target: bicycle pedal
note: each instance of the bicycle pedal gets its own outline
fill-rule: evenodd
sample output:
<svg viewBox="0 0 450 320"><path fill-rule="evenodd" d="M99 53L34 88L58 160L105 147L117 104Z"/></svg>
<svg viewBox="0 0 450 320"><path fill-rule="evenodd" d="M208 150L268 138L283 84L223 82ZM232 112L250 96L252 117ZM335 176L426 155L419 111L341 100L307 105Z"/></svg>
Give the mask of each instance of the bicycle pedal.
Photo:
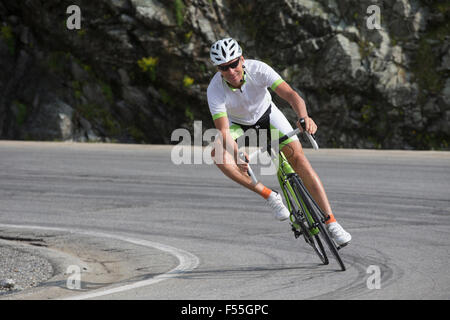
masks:
<svg viewBox="0 0 450 320"><path fill-rule="evenodd" d="M344 244L338 246L337 244L336 246L337 250L341 250L340 249L345 247L351 242L348 242Z"/></svg>
<svg viewBox="0 0 450 320"><path fill-rule="evenodd" d="M291 224L291 229L294 233L294 235L296 239L302 235L302 232L298 230L292 225Z"/></svg>

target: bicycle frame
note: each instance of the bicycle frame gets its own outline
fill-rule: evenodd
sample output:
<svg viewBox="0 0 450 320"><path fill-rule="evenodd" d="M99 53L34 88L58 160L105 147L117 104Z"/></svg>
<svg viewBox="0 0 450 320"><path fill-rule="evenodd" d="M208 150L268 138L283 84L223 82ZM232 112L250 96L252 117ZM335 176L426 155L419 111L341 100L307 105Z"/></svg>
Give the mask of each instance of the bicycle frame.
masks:
<svg viewBox="0 0 450 320"><path fill-rule="evenodd" d="M275 154L272 162L278 164L277 177L282 191L287 203L289 212L291 212L291 221L295 226L299 227L292 219L294 215L294 220L298 218L296 214L304 214L308 221L308 225L310 226L309 231L311 235L315 235L319 233L319 229L315 225L314 220L311 216L308 209L301 196L297 196L290 183L291 176L297 176L297 175L280 149L276 154L272 152L272 154ZM290 132L278 141L276 140L279 144L301 131L297 129ZM309 133L305 132L315 150L319 148L313 137ZM258 182L255 175L249 165L248 169L248 173L255 185ZM262 148L260 148L249 157L253 159L254 153L261 152L267 151ZM301 212L295 212L291 204L294 203ZM243 158L243 152L239 155Z"/></svg>
<svg viewBox="0 0 450 320"><path fill-rule="evenodd" d="M285 156L282 151L278 152L279 157L278 159L279 167L277 173L278 180L282 191L286 200L288 207L289 212L291 212L291 221L295 227L296 225L295 221L292 221L292 216L295 219L299 218L295 215L299 214L298 212L294 212L294 208L292 207L291 203L295 203L298 209L301 209L301 213L305 215L308 220L310 228L309 231L311 235L315 235L319 233L319 229L314 226L314 221L309 212L306 205L301 197L297 196L290 183L290 177L297 175L288 162Z"/></svg>
<svg viewBox="0 0 450 320"><path fill-rule="evenodd" d="M324 224L327 219L302 182L290 165L282 151L275 152L270 152L273 162L277 162L278 166L277 173L277 177L287 203L290 214L290 219L292 223L292 229L296 238L302 235L307 243L312 246L324 264L328 264L328 258L321 240L324 240L330 251L336 259L340 266L342 271L347 270L338 252L339 248L331 238L326 229ZM314 137L305 131L305 124L304 119L300 119L301 124L314 149L319 149ZM297 129L274 141L280 144L301 131ZM259 183L250 166L248 166L248 173L254 184ZM267 151L260 148L249 157L250 159L259 151ZM248 162L245 158L243 151L239 155L241 159Z"/></svg>

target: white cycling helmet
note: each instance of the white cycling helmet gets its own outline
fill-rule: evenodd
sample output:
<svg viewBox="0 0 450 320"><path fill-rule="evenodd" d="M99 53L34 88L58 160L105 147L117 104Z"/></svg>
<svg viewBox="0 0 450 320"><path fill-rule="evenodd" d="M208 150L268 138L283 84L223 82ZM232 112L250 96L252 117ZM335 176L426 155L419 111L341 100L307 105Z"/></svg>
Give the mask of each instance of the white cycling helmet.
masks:
<svg viewBox="0 0 450 320"><path fill-rule="evenodd" d="M242 54L242 50L237 41L232 38L227 38L220 40L216 41L211 47L210 53L210 57L215 66L226 63L241 56Z"/></svg>

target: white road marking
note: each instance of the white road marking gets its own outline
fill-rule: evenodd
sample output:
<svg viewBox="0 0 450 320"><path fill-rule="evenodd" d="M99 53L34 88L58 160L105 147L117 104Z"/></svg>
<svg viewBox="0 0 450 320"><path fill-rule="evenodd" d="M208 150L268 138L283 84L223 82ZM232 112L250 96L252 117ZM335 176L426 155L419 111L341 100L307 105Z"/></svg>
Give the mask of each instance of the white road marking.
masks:
<svg viewBox="0 0 450 320"><path fill-rule="evenodd" d="M96 290L86 293L65 298L62 300L80 300L89 299L126 291L150 285L169 279L178 277L183 273L191 271L197 267L200 262L198 257L187 251L163 244L145 240L132 238L110 234L99 232L62 228L38 226L18 225L0 224L0 227L42 230L44 230L74 233L98 237L110 238L160 250L175 256L179 260L179 264L172 270L149 279L136 282L126 285L115 287L109 286L106 288Z"/></svg>

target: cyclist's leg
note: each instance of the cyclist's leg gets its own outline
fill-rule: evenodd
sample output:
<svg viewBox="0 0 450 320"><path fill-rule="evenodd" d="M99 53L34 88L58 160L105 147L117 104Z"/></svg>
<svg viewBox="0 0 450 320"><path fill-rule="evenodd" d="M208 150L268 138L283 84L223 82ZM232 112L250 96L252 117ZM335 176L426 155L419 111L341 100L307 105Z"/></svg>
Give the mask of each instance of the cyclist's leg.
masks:
<svg viewBox="0 0 450 320"><path fill-rule="evenodd" d="M319 177L304 154L301 144L296 135L281 145L280 147L293 169L299 176L314 199L325 214L332 215L333 213L324 188L322 183ZM272 107L271 120L271 128L280 131L279 136L282 136L293 129L286 118L274 104ZM331 219L326 222L331 222L335 219ZM276 137L272 137L273 140Z"/></svg>
<svg viewBox="0 0 450 320"><path fill-rule="evenodd" d="M325 214L329 215L333 213L330 205L323 185L317 173L312 167L310 163L304 154L302 147L299 141L292 141L282 148L282 150L295 172L297 173L305 185L311 195Z"/></svg>
<svg viewBox="0 0 450 320"><path fill-rule="evenodd" d="M254 185L251 179L247 173L241 171L237 165L233 156L228 152L221 146L217 146L216 148L221 148L222 152L218 152L214 149L211 154L217 167L229 178L250 190L262 195L264 191L265 186L261 183ZM230 127L230 133L233 139L235 140L245 133L240 126L236 124L232 124Z"/></svg>

